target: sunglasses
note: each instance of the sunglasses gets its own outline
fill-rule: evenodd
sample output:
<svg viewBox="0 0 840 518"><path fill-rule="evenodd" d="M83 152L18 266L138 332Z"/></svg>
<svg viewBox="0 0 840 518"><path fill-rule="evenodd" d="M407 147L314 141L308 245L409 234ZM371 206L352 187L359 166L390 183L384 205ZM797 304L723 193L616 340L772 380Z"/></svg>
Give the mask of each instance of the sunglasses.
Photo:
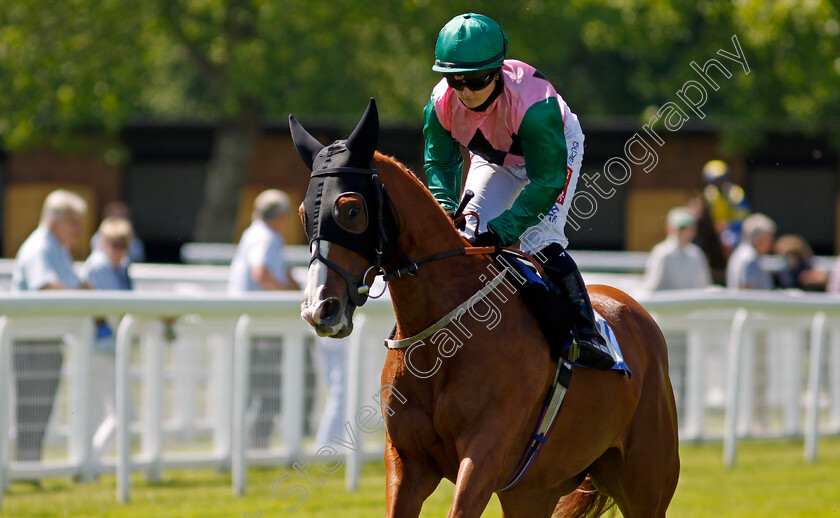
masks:
<svg viewBox="0 0 840 518"><path fill-rule="evenodd" d="M457 74L447 75L445 77L449 86L454 89L459 91L467 88L472 91L482 90L488 86L493 80L495 78L496 70L495 70L478 75L473 74L471 75Z"/></svg>
<svg viewBox="0 0 840 518"><path fill-rule="evenodd" d="M111 248L123 250L128 248L128 243L124 241L112 241L107 243Z"/></svg>

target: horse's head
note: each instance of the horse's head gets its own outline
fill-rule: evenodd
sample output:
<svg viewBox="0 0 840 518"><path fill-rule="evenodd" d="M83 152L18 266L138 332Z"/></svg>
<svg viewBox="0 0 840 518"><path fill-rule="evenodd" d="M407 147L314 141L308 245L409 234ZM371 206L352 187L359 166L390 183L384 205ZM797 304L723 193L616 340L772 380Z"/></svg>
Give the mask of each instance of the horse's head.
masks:
<svg viewBox="0 0 840 518"><path fill-rule="evenodd" d="M348 140L339 140L326 147L312 137L294 117L290 115L290 128L295 147L303 160L312 172L309 187L300 212L309 242L311 257L307 282L300 314L321 336L342 337L351 333L353 310L367 301L369 283L393 255L396 244L397 224L386 194L371 164L378 138L379 124L375 102L372 98L365 113Z"/></svg>

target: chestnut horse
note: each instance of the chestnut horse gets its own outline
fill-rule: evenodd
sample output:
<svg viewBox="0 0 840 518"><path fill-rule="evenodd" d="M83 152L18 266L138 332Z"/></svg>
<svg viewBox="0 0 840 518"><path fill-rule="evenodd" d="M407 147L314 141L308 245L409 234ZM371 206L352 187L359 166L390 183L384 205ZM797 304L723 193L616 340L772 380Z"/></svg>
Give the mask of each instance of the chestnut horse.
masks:
<svg viewBox="0 0 840 518"><path fill-rule="evenodd" d="M493 493L501 489L516 468L540 414L557 367L537 322L518 296L485 300L487 316L495 308L493 319L458 320L462 341L389 350L382 374L384 408L393 409L393 415L384 414L387 436L385 449L387 517L418 517L422 504L444 477L456 484L448 517L480 517ZM321 335L340 337L351 333L354 308L365 302L367 286L372 277L385 272L397 320L395 340L420 334L485 287L492 268L486 255L462 253L468 245L422 183L398 161L374 151L378 136L378 121L374 100L349 139L324 147L290 116L294 145L312 172L309 190L300 210L313 254L301 314ZM626 518L664 517L678 481L679 463L675 402L669 379L666 345L661 331L648 313L627 294L607 286L590 287L591 303L613 328L633 377L610 371L575 367L556 425L528 474L514 487L498 493L505 517L599 516L615 502Z"/></svg>

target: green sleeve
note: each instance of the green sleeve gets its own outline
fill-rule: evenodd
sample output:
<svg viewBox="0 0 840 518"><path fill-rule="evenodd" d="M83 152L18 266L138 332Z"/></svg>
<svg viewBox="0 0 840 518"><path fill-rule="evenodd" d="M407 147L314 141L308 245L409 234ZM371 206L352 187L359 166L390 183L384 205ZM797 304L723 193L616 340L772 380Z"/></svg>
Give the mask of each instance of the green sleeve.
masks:
<svg viewBox="0 0 840 518"><path fill-rule="evenodd" d="M564 125L558 102L554 97L531 106L526 112L520 125L519 131L529 183L516 199L510 209L488 222L489 228L499 235L507 246L515 243L528 228L536 224L548 214L565 187L567 174L567 150L564 131Z"/></svg>
<svg viewBox="0 0 840 518"><path fill-rule="evenodd" d="M463 158L458 144L449 131L443 128L435 111L433 98L427 105L424 111L425 122L423 131L425 142L424 163L427 185L437 202L445 209L456 209L460 198Z"/></svg>

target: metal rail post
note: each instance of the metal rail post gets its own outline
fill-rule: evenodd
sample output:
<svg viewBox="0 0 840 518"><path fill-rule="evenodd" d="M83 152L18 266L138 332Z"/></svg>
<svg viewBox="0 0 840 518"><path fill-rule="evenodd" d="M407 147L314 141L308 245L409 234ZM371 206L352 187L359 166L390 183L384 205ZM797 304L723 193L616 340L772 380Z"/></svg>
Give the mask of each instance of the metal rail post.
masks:
<svg viewBox="0 0 840 518"><path fill-rule="evenodd" d="M807 462L814 462L816 459L818 439L819 398L820 394L822 366L822 353L825 341L824 336L826 317L825 312L817 312L814 317L811 328L811 337L809 367L807 415L805 426L805 452L804 457Z"/></svg>
<svg viewBox="0 0 840 518"><path fill-rule="evenodd" d="M130 496L130 473L131 469L130 462L130 407L129 358L131 339L138 321L135 317L129 314L123 317L118 327L116 343L116 375L117 445L117 500L122 503L128 503Z"/></svg>
<svg viewBox="0 0 840 518"><path fill-rule="evenodd" d="M250 332L251 318L246 314L241 316L237 322L234 337L234 348L233 409L232 452L232 488L234 496L242 496L245 492L247 480L247 443L245 429L245 420L248 397L249 363Z"/></svg>
<svg viewBox="0 0 840 518"><path fill-rule="evenodd" d="M737 434L739 410L739 402L741 394L741 382L743 351L742 343L745 335L745 326L748 316L748 311L740 307L736 312L732 322L728 348L728 368L727 375L724 444L724 464L729 468L734 466L737 450Z"/></svg>

